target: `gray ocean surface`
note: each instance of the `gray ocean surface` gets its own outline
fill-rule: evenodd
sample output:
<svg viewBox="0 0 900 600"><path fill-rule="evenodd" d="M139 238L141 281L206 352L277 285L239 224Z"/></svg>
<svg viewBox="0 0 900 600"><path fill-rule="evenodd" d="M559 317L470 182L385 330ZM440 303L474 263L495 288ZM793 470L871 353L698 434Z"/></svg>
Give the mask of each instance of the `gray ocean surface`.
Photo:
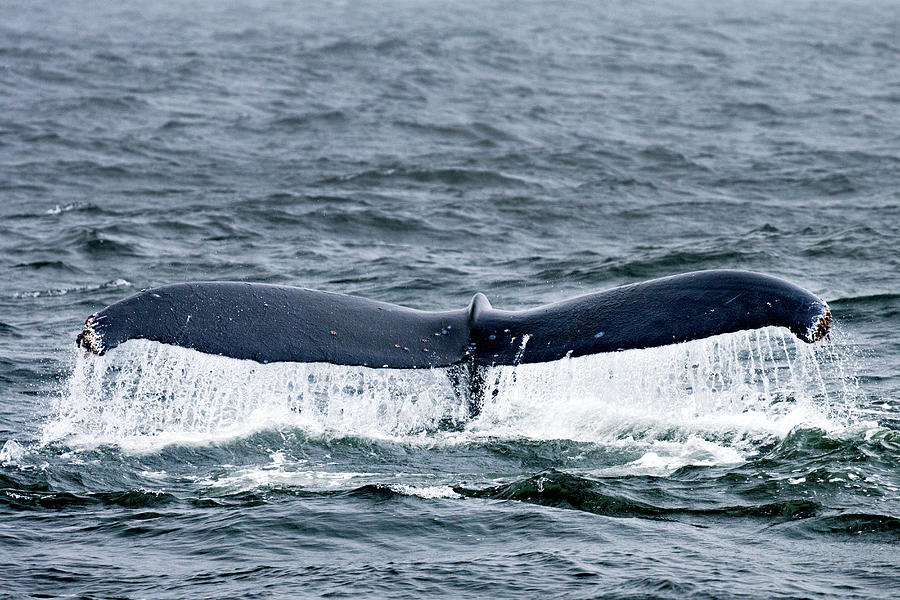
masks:
<svg viewBox="0 0 900 600"><path fill-rule="evenodd" d="M0 597L163 598L385 597L396 598L892 598L900 588L900 14L897 2L372 2L138 2L96 3L5 0L0 15ZM82 357L73 344L87 314L147 287L190 280L239 280L303 286L434 310L460 308L479 290L498 308L524 308L647 278L711 268L748 269L787 278L829 301L837 322L830 340L810 346L775 327L671 346L493 370L483 413L455 428L441 425L461 411L445 373L238 361L145 341L132 341L101 357Z"/></svg>

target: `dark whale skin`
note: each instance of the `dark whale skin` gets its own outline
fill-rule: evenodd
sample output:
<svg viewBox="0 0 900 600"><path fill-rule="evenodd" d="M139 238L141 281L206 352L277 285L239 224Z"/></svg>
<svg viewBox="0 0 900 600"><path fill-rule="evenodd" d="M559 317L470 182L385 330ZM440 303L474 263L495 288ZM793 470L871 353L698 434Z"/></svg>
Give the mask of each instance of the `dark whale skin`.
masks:
<svg viewBox="0 0 900 600"><path fill-rule="evenodd" d="M808 343L827 336L832 320L827 304L808 291L779 278L747 271L715 270L689 273L623 286L524 311L495 310L481 293L475 296L467 309L438 312L423 311L347 295L283 286L234 282L181 283L145 290L89 316L76 344L99 355L131 339L147 339L218 355L261 362L320 362L381 368L418 368L443 367L469 362L478 365L506 365L543 362L604 352L663 346L725 333L771 326L783 326Z"/></svg>

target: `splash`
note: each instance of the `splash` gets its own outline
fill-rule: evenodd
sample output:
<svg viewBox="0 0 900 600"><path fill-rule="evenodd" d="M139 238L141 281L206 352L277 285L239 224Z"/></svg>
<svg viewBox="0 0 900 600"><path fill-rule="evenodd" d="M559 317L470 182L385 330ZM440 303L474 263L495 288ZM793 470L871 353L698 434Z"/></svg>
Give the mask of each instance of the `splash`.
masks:
<svg viewBox="0 0 900 600"><path fill-rule="evenodd" d="M489 435L515 435L541 439L565 439L591 441L624 439L683 440L698 433L707 439L731 441L755 432L783 436L796 426L812 426L832 432L846 428L856 416L858 384L848 373L846 353L829 341L814 345L801 342L781 328L767 328L724 335L665 347L592 355L557 362L495 368L491 401L485 403L485 411L471 429Z"/></svg>
<svg viewBox="0 0 900 600"><path fill-rule="evenodd" d="M15 440L11 439L6 441L0 450L0 466L13 465L17 464L27 452L25 448Z"/></svg>
<svg viewBox="0 0 900 600"><path fill-rule="evenodd" d="M605 444L645 442L653 445L639 467L673 463L666 444L675 443L701 457L710 455L732 462L735 453L706 448L705 441L729 448L754 435L783 436L799 424L837 432L854 420L857 390L842 350L829 342L808 346L781 329L767 328L664 347L565 359L556 362L489 369L483 413L470 420L466 401L454 389L444 369L399 370L298 363L259 364L136 339L103 356L75 356L72 373L57 396L43 431L43 442L61 439L89 445L111 443L138 450L169 444L209 443L244 436L262 429L294 427L312 436L355 436L393 439L411 443L467 443L486 438L564 439Z"/></svg>
<svg viewBox="0 0 900 600"><path fill-rule="evenodd" d="M443 371L372 369L361 367L341 367L320 363L279 363L265 364L210 355L188 349L141 340L132 340L103 356L76 356L72 372L54 403L53 414L43 430L44 441L74 436L77 443L125 443L151 439L158 443L201 443L243 436L262 429L285 426L302 428L313 435L356 435L380 437L411 436L438 429L442 423L463 422L467 408L456 397Z"/></svg>

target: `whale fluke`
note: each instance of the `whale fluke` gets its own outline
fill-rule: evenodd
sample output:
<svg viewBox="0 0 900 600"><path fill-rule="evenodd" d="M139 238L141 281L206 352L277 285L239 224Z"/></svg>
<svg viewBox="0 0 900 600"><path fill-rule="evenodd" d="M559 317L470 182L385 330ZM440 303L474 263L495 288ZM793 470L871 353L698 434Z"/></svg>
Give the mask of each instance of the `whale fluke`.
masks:
<svg viewBox="0 0 900 600"><path fill-rule="evenodd" d="M604 352L668 345L729 332L772 326L784 326L805 342L814 342L828 335L832 316L826 303L804 289L775 277L744 271L718 270L689 273L623 286L524 311L495 310L484 295L477 293L466 309L438 312L422 311L353 296L282 286L233 282L182 283L145 290L89 316L76 344L99 355L131 339L147 339L218 355L261 362L323 362L379 368L425 368L469 364L481 366L535 363Z"/></svg>

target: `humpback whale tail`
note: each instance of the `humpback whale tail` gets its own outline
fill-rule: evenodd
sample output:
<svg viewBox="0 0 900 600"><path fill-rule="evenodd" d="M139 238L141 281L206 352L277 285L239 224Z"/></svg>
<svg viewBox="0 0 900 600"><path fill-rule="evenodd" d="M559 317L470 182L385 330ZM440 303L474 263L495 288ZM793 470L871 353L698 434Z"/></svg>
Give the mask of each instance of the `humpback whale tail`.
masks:
<svg viewBox="0 0 900 600"><path fill-rule="evenodd" d="M719 270L683 274L620 287L524 311L495 310L484 295L477 293L467 308L453 311L430 312L339 294L283 286L230 282L183 283L145 290L89 316L76 344L99 355L130 339L147 339L218 355L261 362L292 361L402 369L469 365L476 374L476 367L544 362L602 352L662 346L724 333L773 326L788 327L798 338L811 343L828 335L832 318L827 304L809 292L784 280L752 272Z"/></svg>

